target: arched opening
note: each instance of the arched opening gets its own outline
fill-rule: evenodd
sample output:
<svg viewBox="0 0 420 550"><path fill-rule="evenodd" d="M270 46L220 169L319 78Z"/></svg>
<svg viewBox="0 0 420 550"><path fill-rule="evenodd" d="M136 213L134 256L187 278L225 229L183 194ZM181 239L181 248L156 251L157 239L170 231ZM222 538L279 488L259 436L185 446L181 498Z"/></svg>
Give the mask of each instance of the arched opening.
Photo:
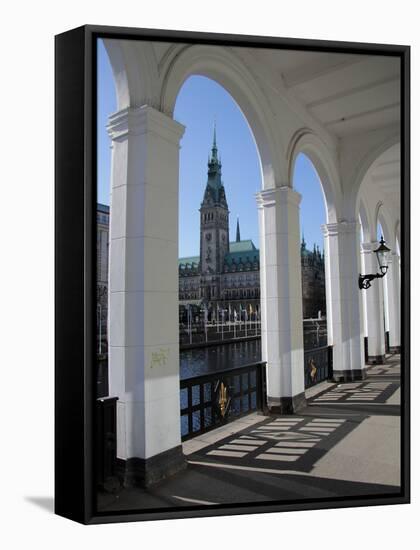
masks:
<svg viewBox="0 0 420 550"><path fill-rule="evenodd" d="M392 174L391 180L393 180L394 189L397 190L400 184L400 152L401 146L399 133L388 138L378 146L369 151L360 163L356 171L351 191L346 201L345 214L351 216L357 216L361 194L373 191L373 195L377 194L375 190L384 176L387 178Z"/></svg>
<svg viewBox="0 0 420 550"><path fill-rule="evenodd" d="M398 240L397 239L395 233L392 229L393 225L389 209L386 204L380 204L377 210L377 238L378 242L383 236L390 250L390 254L388 260L388 271L386 275L382 280L383 308L384 313L385 339L385 349L386 353L390 353L391 349L398 350L399 342L399 320L400 316L399 311L400 306L399 301L400 285Z"/></svg>
<svg viewBox="0 0 420 550"><path fill-rule="evenodd" d="M384 334L384 350L385 354L389 352L390 348L389 337L389 325L390 327L389 318L389 305L388 284L388 280L386 275L382 280L378 281L381 285L381 304L380 304L382 311L382 322ZM389 244L390 241L388 232L384 223L380 221L383 217L381 211L382 210L380 207L378 215L376 237L378 244L383 237Z"/></svg>
<svg viewBox="0 0 420 550"><path fill-rule="evenodd" d="M371 228L371 224L368 216L368 212L362 199L359 200L359 210L358 215L360 227L360 236L359 243L361 259L360 257L361 273L367 273L366 268L364 243L370 242ZM364 291L362 294L363 330L364 356L365 363L367 363L368 357L368 329L369 325L368 320L368 312L367 295Z"/></svg>
<svg viewBox="0 0 420 550"><path fill-rule="evenodd" d="M301 194L300 213L301 245L300 249L301 265L302 297L304 348L305 380L305 386L309 387L329 377L328 364L328 343L327 310L325 285L324 244L322 227L327 221L327 203L319 175L309 157L303 153L299 153L295 159L292 180L294 189Z"/></svg>
<svg viewBox="0 0 420 550"><path fill-rule="evenodd" d="M382 236L391 250L395 253L395 234L392 230L399 215L400 147L398 136L394 136L368 155L362 163L354 190L355 204L363 229L363 236L361 248L362 273L375 274L379 271L374 251ZM364 316L365 358L366 362L372 364L383 363L386 353L393 347L389 341L397 342L394 349L399 349L399 292L394 261L395 256L391 253L389 260L388 271L384 278L373 281L371 288L362 291L363 312Z"/></svg>
<svg viewBox="0 0 420 550"><path fill-rule="evenodd" d="M316 199L319 205L320 197L323 203L324 219L324 223L336 223L340 218L340 206L341 192L336 164L331 152L317 136L310 132L301 129L292 139L290 143L288 152L289 166L289 180L295 182L295 176L296 162L300 166L306 163L307 169L306 171L315 182L315 178L317 182L312 188L312 192L316 194ZM308 160L302 162L302 156Z"/></svg>
<svg viewBox="0 0 420 550"><path fill-rule="evenodd" d="M179 314L180 380L186 384L195 377L241 367L261 361L261 331L260 302L256 294L260 287L260 261L258 219L255 195L262 187L261 165L255 142L245 117L232 97L220 84L204 76L192 75L184 81L177 97L173 117L186 127L180 146L179 211ZM187 438L204 430L211 422L211 411L208 407L203 415L193 414L191 423L188 412L181 415L181 438ZM241 401L240 397L232 395L231 414L244 414L252 403ZM181 388L181 410L188 410L188 387ZM247 381L241 390L248 392Z"/></svg>
<svg viewBox="0 0 420 550"><path fill-rule="evenodd" d="M254 77L236 55L227 48L214 48L210 46L198 45L191 48L183 48L173 59L169 58L161 70L165 75L160 101L162 108L165 112L174 113L175 105L180 91L185 81L193 75L206 77L218 83L233 99L243 114L255 141L260 162L263 190L273 189L281 182L287 181L287 167L283 161L282 146L276 139L276 133L273 128L272 112L265 98L261 95Z"/></svg>
<svg viewBox="0 0 420 550"><path fill-rule="evenodd" d="M102 397L108 395L108 312L109 276L109 246L111 182L111 159L110 138L107 131L108 116L117 110L117 101L111 65L102 40L98 40L97 71L97 187L96 191L97 201L97 210L96 214L97 228L96 268L97 272L96 289L96 347L97 356L96 397Z"/></svg>
<svg viewBox="0 0 420 550"><path fill-rule="evenodd" d="M380 364L384 361L386 349L389 348L389 320L387 298L387 284L386 277L374 280L370 289L362 290L364 349L365 363L370 364ZM375 252L382 237L386 238L387 232L380 220L383 216L383 205L380 200L374 207L364 194L359 200L359 207L360 235L360 253L361 273L366 274L375 274L379 272L379 268Z"/></svg>

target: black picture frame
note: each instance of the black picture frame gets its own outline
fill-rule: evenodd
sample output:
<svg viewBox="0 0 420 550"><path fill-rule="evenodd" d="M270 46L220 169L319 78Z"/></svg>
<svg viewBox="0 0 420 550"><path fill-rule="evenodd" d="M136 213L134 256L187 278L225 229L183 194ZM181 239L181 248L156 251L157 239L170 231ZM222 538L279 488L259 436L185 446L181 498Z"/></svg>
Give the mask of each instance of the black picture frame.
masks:
<svg viewBox="0 0 420 550"><path fill-rule="evenodd" d="M55 136L55 372L55 512L64 517L86 524L241 514L408 503L410 496L410 208L410 46L296 39L98 26L87 25L58 35L55 40ZM97 38L111 38L287 49L400 56L401 62L401 183L401 274L401 365L402 404L401 409L401 493L381 496L342 498L225 506L216 506L211 509L187 506L182 508L143 512L139 510L125 513L98 513L95 508L95 444L94 429L95 407L94 391L95 385L95 340L96 266L95 234L96 230L96 51L95 46Z"/></svg>

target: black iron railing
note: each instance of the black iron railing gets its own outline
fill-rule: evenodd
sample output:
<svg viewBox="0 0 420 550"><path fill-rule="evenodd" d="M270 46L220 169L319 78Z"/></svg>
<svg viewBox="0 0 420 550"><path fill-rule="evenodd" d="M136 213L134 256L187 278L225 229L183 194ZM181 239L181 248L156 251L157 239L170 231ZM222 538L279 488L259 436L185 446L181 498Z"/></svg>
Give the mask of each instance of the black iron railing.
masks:
<svg viewBox="0 0 420 550"><path fill-rule="evenodd" d="M317 348L304 351L304 365L305 385L305 389L315 385L321 382L332 378L332 346L325 346Z"/></svg>
<svg viewBox="0 0 420 550"><path fill-rule="evenodd" d="M181 416L181 438L185 440L215 428L256 410L266 411L266 382L265 363L260 362L238 368L226 370L191 378L185 379L180 382Z"/></svg>

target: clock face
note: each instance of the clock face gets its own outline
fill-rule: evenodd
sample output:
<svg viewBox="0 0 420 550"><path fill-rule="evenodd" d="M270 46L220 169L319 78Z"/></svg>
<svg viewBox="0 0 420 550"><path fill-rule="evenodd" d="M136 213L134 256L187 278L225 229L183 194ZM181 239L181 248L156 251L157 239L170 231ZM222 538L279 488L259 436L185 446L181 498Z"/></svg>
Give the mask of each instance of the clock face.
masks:
<svg viewBox="0 0 420 550"><path fill-rule="evenodd" d="M210 241L212 236L211 237L211 233L207 233L206 236L206 240L209 241Z"/></svg>

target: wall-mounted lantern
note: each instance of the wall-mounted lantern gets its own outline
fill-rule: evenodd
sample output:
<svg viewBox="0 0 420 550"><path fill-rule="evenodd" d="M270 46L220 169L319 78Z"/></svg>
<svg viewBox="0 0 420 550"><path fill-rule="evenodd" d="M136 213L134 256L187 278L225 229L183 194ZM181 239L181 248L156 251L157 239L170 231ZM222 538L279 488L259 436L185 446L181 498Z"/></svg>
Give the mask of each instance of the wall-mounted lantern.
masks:
<svg viewBox="0 0 420 550"><path fill-rule="evenodd" d="M387 272L388 268L388 256L390 249L386 245L382 235L379 246L374 252L376 254L378 263L379 265L380 273L374 274L363 275L359 275L359 289L368 289L371 285L371 281L377 278L381 278L385 276Z"/></svg>

